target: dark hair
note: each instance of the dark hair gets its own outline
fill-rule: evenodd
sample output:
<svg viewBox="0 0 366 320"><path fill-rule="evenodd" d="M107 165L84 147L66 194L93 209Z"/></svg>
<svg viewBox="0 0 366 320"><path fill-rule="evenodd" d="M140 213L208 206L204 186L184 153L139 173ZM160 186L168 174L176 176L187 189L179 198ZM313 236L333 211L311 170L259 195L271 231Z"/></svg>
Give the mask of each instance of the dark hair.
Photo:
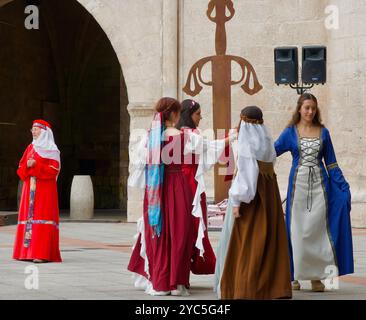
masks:
<svg viewBox="0 0 366 320"><path fill-rule="evenodd" d="M174 113L180 112L182 107L181 106L180 102L173 98L167 97L162 97L157 103L154 109L158 112L162 112L163 116L163 121L169 120L171 113L176 112Z"/></svg>
<svg viewBox="0 0 366 320"><path fill-rule="evenodd" d="M181 116L179 121L176 127L179 131L182 127L188 127L192 129L193 129L197 128L193 121L191 116L194 113L200 108L200 104L197 102L191 99L187 99L181 102L182 106Z"/></svg>
<svg viewBox="0 0 366 320"><path fill-rule="evenodd" d="M247 106L241 110L240 117L240 121L238 127L238 132L240 129L240 124L242 120L249 123L258 124L263 124L263 113L262 111L259 107L255 106Z"/></svg>
<svg viewBox="0 0 366 320"><path fill-rule="evenodd" d="M250 122L250 120L258 120L255 122L263 122L263 115L262 111L259 107L255 106L248 106L243 109L242 110L240 116L249 120L248 122Z"/></svg>
<svg viewBox="0 0 366 320"><path fill-rule="evenodd" d="M320 109L319 111L318 105L317 98L313 95L310 93L303 93L299 98L297 102L297 105L295 110L290 121L287 126L290 127L300 122L301 116L299 112L301 108L301 107L306 100L310 100L314 102L316 107L316 113L312 121L314 125L322 127L324 126L322 123Z"/></svg>

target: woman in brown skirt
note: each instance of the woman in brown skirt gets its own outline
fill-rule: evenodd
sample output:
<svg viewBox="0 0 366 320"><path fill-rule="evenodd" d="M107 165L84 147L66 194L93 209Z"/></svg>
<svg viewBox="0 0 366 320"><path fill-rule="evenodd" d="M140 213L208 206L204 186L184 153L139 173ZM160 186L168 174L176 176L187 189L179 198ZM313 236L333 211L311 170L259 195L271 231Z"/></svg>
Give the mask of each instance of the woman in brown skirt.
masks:
<svg viewBox="0 0 366 320"><path fill-rule="evenodd" d="M287 238L281 201L275 173L273 167L276 156L271 136L263 124L262 112L258 107L252 106L242 109L238 143L237 172L229 192L229 209L226 215L233 214L235 218L231 227L225 229L231 234L222 235L220 241L218 263L222 262L222 274L218 276L219 282L217 289L221 299L267 299L292 298L290 275L290 267ZM221 243L228 238L228 244Z"/></svg>

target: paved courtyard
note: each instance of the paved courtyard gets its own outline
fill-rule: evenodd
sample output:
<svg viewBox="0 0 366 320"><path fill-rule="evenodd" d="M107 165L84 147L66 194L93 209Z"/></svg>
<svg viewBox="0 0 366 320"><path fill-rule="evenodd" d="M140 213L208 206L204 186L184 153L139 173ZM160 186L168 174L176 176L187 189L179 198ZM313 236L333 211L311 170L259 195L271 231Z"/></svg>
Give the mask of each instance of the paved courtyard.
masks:
<svg viewBox="0 0 366 320"><path fill-rule="evenodd" d="M131 247L134 242L133 237L136 232L136 223L81 223L65 222L60 225L62 263L52 263L37 265L27 262L15 261L11 259L13 242L16 226L10 226L0 227L0 299L134 299L188 299L217 299L212 290L213 276L191 276L191 296L183 298L169 296L165 297L154 297L147 295L133 287L131 273L126 270L130 255ZM328 290L324 293L314 293L309 290L310 284L303 283L305 290L294 292L294 299L313 299L317 300L326 299L366 299L366 229L353 229L355 265L355 274L348 276L341 277L339 283L339 290ZM26 289L25 285L29 279L30 274L25 273L33 270L31 266L37 266L39 271L39 289ZM210 237L212 244L216 249L220 232L210 231Z"/></svg>

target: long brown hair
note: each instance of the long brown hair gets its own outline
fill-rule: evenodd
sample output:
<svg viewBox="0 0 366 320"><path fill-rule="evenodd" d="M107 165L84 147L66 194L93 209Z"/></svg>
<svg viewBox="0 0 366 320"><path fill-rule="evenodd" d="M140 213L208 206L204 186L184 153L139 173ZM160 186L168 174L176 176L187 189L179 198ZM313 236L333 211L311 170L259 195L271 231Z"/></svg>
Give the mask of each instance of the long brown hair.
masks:
<svg viewBox="0 0 366 320"><path fill-rule="evenodd" d="M181 116L179 121L176 127L179 131L182 127L187 127L193 129L197 128L192 119L192 114L196 112L200 108L200 104L197 102L191 99L187 99L183 101L182 100L181 106L182 104Z"/></svg>
<svg viewBox="0 0 366 320"><path fill-rule="evenodd" d="M297 102L296 110L294 112L292 116L292 118L286 127L290 127L299 123L301 118L300 111L301 107L306 100L310 100L314 102L316 107L316 113L312 121L314 125L318 126L323 127L320 110L319 111L318 105L317 98L313 95L310 93L303 93L299 98Z"/></svg>
<svg viewBox="0 0 366 320"><path fill-rule="evenodd" d="M167 97L162 97L157 103L154 109L158 112L162 112L163 116L163 121L169 120L171 113L175 113L180 112L182 107L181 106L180 102L173 98Z"/></svg>

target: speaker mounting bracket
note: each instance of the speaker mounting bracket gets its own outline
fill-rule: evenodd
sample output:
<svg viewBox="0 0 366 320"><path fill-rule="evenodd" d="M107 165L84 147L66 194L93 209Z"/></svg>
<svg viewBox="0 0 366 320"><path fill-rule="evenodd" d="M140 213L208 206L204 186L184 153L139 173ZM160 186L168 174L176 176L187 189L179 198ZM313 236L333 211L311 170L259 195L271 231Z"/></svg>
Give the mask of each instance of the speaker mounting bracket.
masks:
<svg viewBox="0 0 366 320"><path fill-rule="evenodd" d="M292 89L296 89L297 90L297 94L301 95L301 94L305 93L308 89L311 89L314 85L315 84L311 84L306 86L305 87L302 83L301 86L299 84L293 85L295 84L290 84L290 86Z"/></svg>

